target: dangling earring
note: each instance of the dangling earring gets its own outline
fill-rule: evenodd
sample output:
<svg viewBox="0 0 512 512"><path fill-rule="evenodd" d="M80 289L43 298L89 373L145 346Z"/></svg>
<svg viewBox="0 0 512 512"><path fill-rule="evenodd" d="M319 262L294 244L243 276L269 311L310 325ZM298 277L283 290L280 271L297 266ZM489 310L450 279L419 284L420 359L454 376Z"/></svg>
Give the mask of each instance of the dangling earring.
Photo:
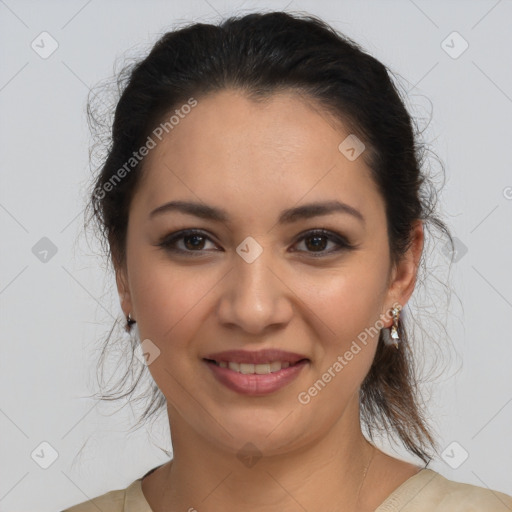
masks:
<svg viewBox="0 0 512 512"><path fill-rule="evenodd" d="M132 328L133 324L136 324L136 320L131 317L130 312L126 317L126 321L124 329L123 337L125 341L131 343L134 347L138 345L139 336L138 325L136 325Z"/></svg>
<svg viewBox="0 0 512 512"><path fill-rule="evenodd" d="M393 321L393 325L389 328L382 328L383 339L385 344L389 345L393 344L397 350L399 348L398 343L400 340L398 332L398 324L400 313L402 308L399 304L392 309Z"/></svg>
<svg viewBox="0 0 512 512"><path fill-rule="evenodd" d="M130 313L128 313L128 315L126 317L126 325L125 330L129 332L131 330L131 326L137 322L132 318Z"/></svg>

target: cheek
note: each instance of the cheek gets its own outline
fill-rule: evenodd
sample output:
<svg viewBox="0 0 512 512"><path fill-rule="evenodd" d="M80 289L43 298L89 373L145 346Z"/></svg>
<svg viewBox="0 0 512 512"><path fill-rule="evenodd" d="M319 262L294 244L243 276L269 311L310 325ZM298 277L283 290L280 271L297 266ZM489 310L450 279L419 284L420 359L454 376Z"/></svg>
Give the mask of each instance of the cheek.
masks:
<svg viewBox="0 0 512 512"><path fill-rule="evenodd" d="M360 254L351 262L329 275L306 282L302 294L309 309L321 319L321 323L328 327L323 331L328 334L319 337L319 364L315 371L322 376L323 381L335 382L325 396L338 393L347 397L356 390L368 372L374 357L381 327L380 316L386 289L385 272L385 264L374 262Z"/></svg>
<svg viewBox="0 0 512 512"><path fill-rule="evenodd" d="M179 409L180 398L183 394L183 382L197 371L197 347L189 342L202 337L196 334L201 330L208 290L214 286L215 281L210 282L201 277L197 271L178 269L169 265L145 264L141 262L137 270L140 274L132 280L134 295L134 305L139 317L138 323L141 343L150 340L159 350L153 349L157 355L148 367L155 382L166 397L167 401ZM189 398L186 392L185 398Z"/></svg>
<svg viewBox="0 0 512 512"><path fill-rule="evenodd" d="M165 260L165 256L145 255L142 251L138 254L132 253L130 273L130 284L134 308L138 316L139 329L142 340L147 338L155 342L162 351L178 348L180 344L185 344L193 335L193 330L200 328L205 306L208 302L208 293L214 292L214 288L222 278L222 274L212 266L202 265L183 267L173 264Z"/></svg>
<svg viewBox="0 0 512 512"><path fill-rule="evenodd" d="M305 303L322 321L326 326L330 335L327 339L333 340L337 348L341 349L353 339L357 338L359 334L377 324L381 314L382 304L386 289L385 275L384 270L376 265L365 264L362 256L357 263L345 265L340 269L327 275L323 275L303 281L301 295Z"/></svg>

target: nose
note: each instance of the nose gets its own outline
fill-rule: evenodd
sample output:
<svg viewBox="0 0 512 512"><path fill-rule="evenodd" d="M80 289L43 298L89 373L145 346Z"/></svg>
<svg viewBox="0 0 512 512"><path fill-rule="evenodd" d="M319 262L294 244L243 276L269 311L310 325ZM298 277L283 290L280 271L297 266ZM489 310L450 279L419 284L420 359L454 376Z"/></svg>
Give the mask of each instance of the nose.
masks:
<svg viewBox="0 0 512 512"><path fill-rule="evenodd" d="M293 292L286 283L284 273L273 259L269 251L264 250L252 263L247 261L237 255L234 259L234 266L223 281L221 295L217 312L220 322L226 327L233 328L237 327L246 333L260 335L273 328L282 328L289 323L293 315Z"/></svg>

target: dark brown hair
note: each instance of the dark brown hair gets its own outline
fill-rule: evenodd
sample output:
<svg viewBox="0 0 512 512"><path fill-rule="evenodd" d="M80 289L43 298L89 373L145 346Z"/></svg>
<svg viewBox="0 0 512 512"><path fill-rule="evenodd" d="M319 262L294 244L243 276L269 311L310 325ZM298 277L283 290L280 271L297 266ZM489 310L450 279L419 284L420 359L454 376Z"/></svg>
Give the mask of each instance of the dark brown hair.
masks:
<svg viewBox="0 0 512 512"><path fill-rule="evenodd" d="M279 12L270 12L231 17L217 25L197 23L166 33L158 40L147 56L124 70L118 77L120 97L117 102L106 156L100 165L88 206L99 227L109 260L117 268L125 263L126 232L130 203L142 175L144 159L127 170L126 163L145 142L159 122L193 97L197 99L229 87L241 90L253 99L263 99L281 90L298 92L340 121L365 144L364 158L385 201L391 262L397 263L410 246L411 225L420 218L426 228L435 227L453 243L449 230L436 214L436 191L423 171L426 148L418 140L411 117L388 69L354 42L314 16ZM380 338L373 364L360 389L361 419L371 438L377 432L396 434L406 448L427 463L436 444L425 419L405 322L399 322L400 350L386 344ZM143 419L160 409L167 400L152 381L152 401L143 414ZM131 395L146 367L142 365L137 383L125 394L103 394L102 399L117 399ZM121 180L111 181L124 165L125 171ZM94 111L89 107L90 119L94 125ZM132 356L130 368L136 367Z"/></svg>

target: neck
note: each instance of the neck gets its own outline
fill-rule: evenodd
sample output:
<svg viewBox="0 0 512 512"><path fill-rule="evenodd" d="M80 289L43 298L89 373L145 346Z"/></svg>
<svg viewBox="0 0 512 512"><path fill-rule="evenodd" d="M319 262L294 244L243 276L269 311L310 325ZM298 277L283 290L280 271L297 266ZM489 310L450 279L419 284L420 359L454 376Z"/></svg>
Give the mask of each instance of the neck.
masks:
<svg viewBox="0 0 512 512"><path fill-rule="evenodd" d="M151 493L151 500L146 494L152 510L197 510L203 512L238 509L259 512L289 512L299 510L334 510L343 502L343 510L356 510L361 487L374 451L373 446L365 440L360 428L358 397L356 393L342 416L328 431L321 433L316 432L316 438L274 454L259 453L254 459L239 459L237 453L218 446L193 431L176 410L169 409L169 416L172 427L173 458L172 463L166 464L159 480L157 493Z"/></svg>

